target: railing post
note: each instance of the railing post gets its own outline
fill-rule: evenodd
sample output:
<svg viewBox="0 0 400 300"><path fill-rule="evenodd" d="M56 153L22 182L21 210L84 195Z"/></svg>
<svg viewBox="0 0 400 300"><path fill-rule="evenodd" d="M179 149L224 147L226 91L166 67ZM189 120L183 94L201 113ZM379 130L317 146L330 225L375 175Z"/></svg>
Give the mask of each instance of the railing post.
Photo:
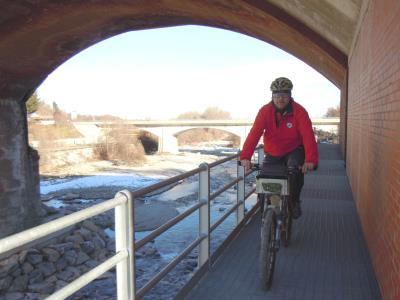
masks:
<svg viewBox="0 0 400 300"><path fill-rule="evenodd" d="M208 236L199 244L199 249L198 264L199 268L209 261L210 253L210 200L209 202L210 194L210 172L209 167L207 163L202 163L199 167L204 169L199 173L199 201L205 201L206 205L201 206L199 210L199 236L206 235Z"/></svg>
<svg viewBox="0 0 400 300"><path fill-rule="evenodd" d="M261 169L263 163L264 157L264 148L261 144L260 146L257 150L258 156L258 163Z"/></svg>
<svg viewBox="0 0 400 300"><path fill-rule="evenodd" d="M124 190L117 193L115 197L125 196L128 200L122 205L118 205L115 209L115 231L116 253L123 250L128 250L128 255L127 259L120 262L116 265L117 288L117 300L135 300L135 267L134 236L134 225L133 218L134 214L133 203L131 194L128 190Z"/></svg>
<svg viewBox="0 0 400 300"><path fill-rule="evenodd" d="M245 213L245 171L244 167L238 164L237 169L237 178L243 178L238 181L237 186L237 203L239 204L237 210L237 224L238 224L243 220Z"/></svg>

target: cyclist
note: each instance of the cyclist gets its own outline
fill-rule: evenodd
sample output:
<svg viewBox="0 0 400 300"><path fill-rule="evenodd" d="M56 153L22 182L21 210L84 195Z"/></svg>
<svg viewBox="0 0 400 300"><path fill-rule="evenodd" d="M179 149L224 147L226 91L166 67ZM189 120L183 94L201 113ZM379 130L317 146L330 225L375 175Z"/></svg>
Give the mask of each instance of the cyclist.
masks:
<svg viewBox="0 0 400 300"><path fill-rule="evenodd" d="M257 115L251 130L248 135L245 142L240 156L240 160L246 171L251 168L250 160L256 146L262 134L263 135L264 149L265 156L262 167L261 173L267 170L278 170L283 168L298 167L300 171L289 176L289 181L293 219L301 217L300 195L302 187L304 183L304 174L316 168L318 164L318 150L311 122L307 112L301 105L294 101L291 95L293 84L288 78L281 77L274 80L271 84L270 88L272 92L272 101L261 108Z"/></svg>

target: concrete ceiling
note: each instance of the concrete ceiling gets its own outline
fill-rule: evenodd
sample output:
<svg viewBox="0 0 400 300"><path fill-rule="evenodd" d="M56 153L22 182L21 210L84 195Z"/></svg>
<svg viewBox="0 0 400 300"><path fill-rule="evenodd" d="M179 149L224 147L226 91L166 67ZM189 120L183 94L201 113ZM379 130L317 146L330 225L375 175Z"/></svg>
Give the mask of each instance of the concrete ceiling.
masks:
<svg viewBox="0 0 400 300"><path fill-rule="evenodd" d="M65 61L82 50L100 41L120 33L141 29L190 24L205 25L232 30L255 37L274 45L296 56L316 69L340 88L344 85L347 69L347 62L356 35L359 22L363 15L363 9L370 0L189 0L58 0L0 0L0 98L24 99L57 67Z"/></svg>
<svg viewBox="0 0 400 300"><path fill-rule="evenodd" d="M362 15L363 3L368 0L266 0L269 2L282 9L290 15L299 20L311 29L325 38L345 54L349 55L359 19Z"/></svg>

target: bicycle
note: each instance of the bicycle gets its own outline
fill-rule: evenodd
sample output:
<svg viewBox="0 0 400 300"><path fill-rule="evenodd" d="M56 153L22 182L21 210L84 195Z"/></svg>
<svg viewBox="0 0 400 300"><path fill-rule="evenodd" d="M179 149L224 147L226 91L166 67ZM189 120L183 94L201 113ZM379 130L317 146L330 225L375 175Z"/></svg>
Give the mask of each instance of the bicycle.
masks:
<svg viewBox="0 0 400 300"><path fill-rule="evenodd" d="M260 256L260 278L262 287L269 291L271 287L275 265L276 255L280 248L281 240L285 247L288 247L291 238L292 220L292 213L291 208L289 182L288 177L296 172L299 172L298 168L286 168L281 174L263 174L259 173L256 177L256 191L260 207L262 218ZM260 171L260 167L256 164L253 169Z"/></svg>

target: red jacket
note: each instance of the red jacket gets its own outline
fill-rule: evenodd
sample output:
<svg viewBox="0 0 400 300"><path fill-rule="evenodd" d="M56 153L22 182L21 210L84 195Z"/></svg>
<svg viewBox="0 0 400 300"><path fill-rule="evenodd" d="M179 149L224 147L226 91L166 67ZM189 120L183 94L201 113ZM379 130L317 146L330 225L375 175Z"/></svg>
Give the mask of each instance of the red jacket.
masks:
<svg viewBox="0 0 400 300"><path fill-rule="evenodd" d="M317 165L319 159L318 154L318 150L313 130L311 121L306 110L299 104L291 100L291 106L283 116L277 112L272 102L265 105L260 109L250 132L244 144L240 159L249 159L251 158L261 136L263 134L264 152L279 157L289 153L301 145L303 145L305 150L305 161L313 163Z"/></svg>

